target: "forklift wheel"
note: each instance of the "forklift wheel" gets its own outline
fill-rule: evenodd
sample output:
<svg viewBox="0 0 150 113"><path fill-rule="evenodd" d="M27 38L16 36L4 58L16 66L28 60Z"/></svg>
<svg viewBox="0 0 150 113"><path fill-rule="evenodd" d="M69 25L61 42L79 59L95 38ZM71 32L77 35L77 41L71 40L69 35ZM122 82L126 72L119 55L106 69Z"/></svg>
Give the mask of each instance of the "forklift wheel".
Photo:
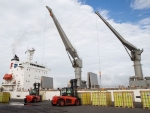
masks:
<svg viewBox="0 0 150 113"><path fill-rule="evenodd" d="M63 101L62 99L58 101L58 105L61 107L63 107L65 104L64 99Z"/></svg>
<svg viewBox="0 0 150 113"><path fill-rule="evenodd" d="M42 95L40 95L40 102L42 102Z"/></svg>
<svg viewBox="0 0 150 113"><path fill-rule="evenodd" d="M56 106L58 104L52 104L52 106Z"/></svg>
<svg viewBox="0 0 150 113"><path fill-rule="evenodd" d="M53 101L51 99L51 104L52 106L56 106L58 104L53 104Z"/></svg>
<svg viewBox="0 0 150 113"><path fill-rule="evenodd" d="M76 99L75 104L77 106L81 105L80 104L80 103L79 99Z"/></svg>
<svg viewBox="0 0 150 113"><path fill-rule="evenodd" d="M24 103L27 103L27 99L25 97L24 99Z"/></svg>
<svg viewBox="0 0 150 113"><path fill-rule="evenodd" d="M36 103L37 101L37 99L35 98L33 98L33 102Z"/></svg>

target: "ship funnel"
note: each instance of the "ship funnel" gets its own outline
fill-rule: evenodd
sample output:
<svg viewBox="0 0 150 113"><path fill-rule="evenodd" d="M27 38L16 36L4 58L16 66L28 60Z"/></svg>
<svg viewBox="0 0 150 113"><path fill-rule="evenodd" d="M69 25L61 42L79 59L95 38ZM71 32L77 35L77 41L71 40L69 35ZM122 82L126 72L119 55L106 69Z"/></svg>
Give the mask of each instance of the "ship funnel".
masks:
<svg viewBox="0 0 150 113"><path fill-rule="evenodd" d="M10 60L12 61L19 61L19 58L16 54L13 59Z"/></svg>

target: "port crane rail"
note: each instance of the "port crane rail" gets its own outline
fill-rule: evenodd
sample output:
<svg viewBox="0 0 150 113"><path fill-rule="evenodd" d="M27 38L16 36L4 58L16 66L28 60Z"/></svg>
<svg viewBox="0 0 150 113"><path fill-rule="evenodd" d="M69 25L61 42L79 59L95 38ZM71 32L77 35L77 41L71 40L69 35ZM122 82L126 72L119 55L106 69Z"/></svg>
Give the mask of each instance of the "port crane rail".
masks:
<svg viewBox="0 0 150 113"><path fill-rule="evenodd" d="M121 42L124 46L127 52L131 59L134 63L133 67L134 65L135 76L132 77L135 78L138 80L143 80L143 75L141 63L140 64L141 58L141 54L143 51L143 49L141 50L136 47L124 39L111 25L97 12L95 12L107 26L114 34ZM131 54L129 54L128 50L130 50Z"/></svg>
<svg viewBox="0 0 150 113"><path fill-rule="evenodd" d="M81 72L82 64L82 60L77 53L76 49L73 47L66 35L58 21L55 16L53 12L52 13L52 9L47 6L46 7L48 10L50 14L50 15L52 18L55 24L57 29L64 44L66 48L67 53L72 64L73 68L75 68L75 77L77 80L77 86L78 86L80 87L82 83L80 82L82 82L81 79ZM72 60L71 58L72 56Z"/></svg>

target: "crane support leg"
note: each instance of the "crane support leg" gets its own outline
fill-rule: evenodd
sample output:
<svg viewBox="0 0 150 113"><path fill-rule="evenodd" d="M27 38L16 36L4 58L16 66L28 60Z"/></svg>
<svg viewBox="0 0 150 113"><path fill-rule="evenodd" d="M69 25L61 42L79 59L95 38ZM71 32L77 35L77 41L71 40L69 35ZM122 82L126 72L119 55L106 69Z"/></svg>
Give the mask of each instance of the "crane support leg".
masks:
<svg viewBox="0 0 150 113"><path fill-rule="evenodd" d="M75 79L77 79L77 86L80 87L81 85L81 68L80 67L76 67L75 70Z"/></svg>
<svg viewBox="0 0 150 113"><path fill-rule="evenodd" d="M143 79L143 75L142 68L141 64L139 60L135 60L134 63L133 67L134 65L135 75L136 76L140 79Z"/></svg>

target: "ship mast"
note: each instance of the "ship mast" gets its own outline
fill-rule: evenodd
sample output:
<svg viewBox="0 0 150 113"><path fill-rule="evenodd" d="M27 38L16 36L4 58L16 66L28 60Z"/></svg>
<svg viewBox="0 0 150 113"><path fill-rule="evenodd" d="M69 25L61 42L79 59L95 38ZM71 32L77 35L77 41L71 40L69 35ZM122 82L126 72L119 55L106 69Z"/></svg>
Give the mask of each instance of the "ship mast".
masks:
<svg viewBox="0 0 150 113"><path fill-rule="evenodd" d="M33 55L35 50L33 47L30 51L30 49L26 49L28 50L24 53L26 54L27 52L27 60L30 61L33 59Z"/></svg>

